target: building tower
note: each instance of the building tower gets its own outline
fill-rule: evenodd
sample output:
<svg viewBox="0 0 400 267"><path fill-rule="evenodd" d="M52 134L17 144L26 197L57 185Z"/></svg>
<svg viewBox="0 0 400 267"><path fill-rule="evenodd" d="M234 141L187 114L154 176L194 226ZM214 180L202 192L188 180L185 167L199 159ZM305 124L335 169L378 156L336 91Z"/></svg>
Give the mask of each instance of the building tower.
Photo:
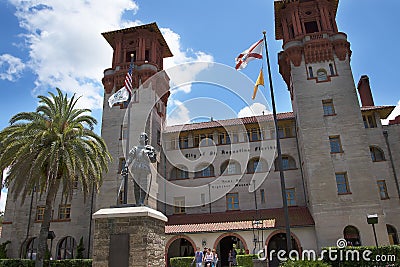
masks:
<svg viewBox="0 0 400 267"><path fill-rule="evenodd" d="M366 214L378 214L380 220L377 229L379 244L388 244L388 236L386 232L385 215L377 187L377 181L372 164L370 150L370 133L365 127L359 105L350 64L351 50L346 34L338 31L335 18L339 0L283 0L274 2L275 10L275 36L277 40L283 40L283 50L279 54L279 70L289 89L297 126L297 133L300 145L301 163L304 173L308 198L308 205L314 218L318 247L335 245L337 240L345 235L346 227L358 229L360 238L354 239L355 245L375 245L371 227L366 221Z"/></svg>
<svg viewBox="0 0 400 267"><path fill-rule="evenodd" d="M107 144L114 161L109 167L109 171L104 180L96 201L96 210L109 207L115 205L122 200L122 193L117 200L118 189L121 183L121 170L124 163L124 154L127 136L129 131L129 147L137 145L140 133L144 131L149 135L149 142L160 153L161 129L165 119L167 101L169 96L169 80L163 71L163 58L173 56L156 23L139 26L108 32L102 34L113 49L112 67L104 71L104 76L102 80L104 87L104 97L102 123L102 136ZM127 129L127 118L123 119L127 114L127 103L116 104L112 108L108 108L108 100L111 95L124 86L124 81L130 65L131 55L133 54L134 66L132 74L133 88L139 88L131 97L131 115L130 130ZM130 180L129 184L128 203L134 203L133 186ZM156 177L152 178L152 190L157 191ZM155 199L150 199L152 208L156 207ZM151 192L154 197L156 192ZM160 161L158 156L158 165Z"/></svg>

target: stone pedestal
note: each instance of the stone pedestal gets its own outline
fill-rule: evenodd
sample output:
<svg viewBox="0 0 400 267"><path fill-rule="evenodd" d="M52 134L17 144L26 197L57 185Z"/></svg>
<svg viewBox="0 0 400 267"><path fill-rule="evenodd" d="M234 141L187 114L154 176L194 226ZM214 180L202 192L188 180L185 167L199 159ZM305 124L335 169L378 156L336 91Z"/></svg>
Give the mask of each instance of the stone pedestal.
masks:
<svg viewBox="0 0 400 267"><path fill-rule="evenodd" d="M100 267L136 267L159 266L165 266L165 243L166 239L165 232L165 224L168 218L160 212L147 207L123 207L119 208L114 208L102 209L93 214L94 224L93 261L93 266Z"/></svg>

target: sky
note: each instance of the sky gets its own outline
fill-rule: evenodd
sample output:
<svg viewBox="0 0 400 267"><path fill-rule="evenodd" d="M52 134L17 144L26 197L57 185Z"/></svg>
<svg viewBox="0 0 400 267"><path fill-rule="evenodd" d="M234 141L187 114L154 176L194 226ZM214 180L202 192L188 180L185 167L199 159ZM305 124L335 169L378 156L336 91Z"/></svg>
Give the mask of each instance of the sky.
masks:
<svg viewBox="0 0 400 267"><path fill-rule="evenodd" d="M92 109L92 114L101 123L103 92L101 81L103 70L111 67L112 50L100 33L153 22L157 22L174 56L164 61L164 68L173 69L177 64L193 62L217 62L228 75L234 66L236 56L262 37L262 31L266 30L278 113L292 110L286 86L278 72L277 55L282 48L282 41L276 41L274 35L274 23L273 0L247 0L244 6L243 1L221 0L186 1L124 0L65 0L0 0L0 26L1 31L0 56L0 129L6 127L10 118L18 112L36 110L38 96L59 88L70 95L74 93L81 97L79 106ZM369 76L376 105L398 105L389 118L400 114L400 92L396 87L400 55L397 50L399 42L398 17L397 12L400 8L400 0L377 1L373 0L340 0L337 15L338 30L347 34L353 52L351 62L355 83L364 74ZM168 104L171 124L212 117L218 119L229 117L249 115L249 105L256 114L262 112L270 102L268 96L255 102L240 102L229 96L224 88L209 84L194 84L175 88ZM241 74L248 85L255 81L262 62L252 62ZM221 101L230 102L226 113L216 108ZM209 108L205 109L201 101L194 104L195 99L211 99ZM4 210L6 191L0 197L0 210ZM265 88L260 88L261 93L266 93ZM95 130L100 133L100 123Z"/></svg>

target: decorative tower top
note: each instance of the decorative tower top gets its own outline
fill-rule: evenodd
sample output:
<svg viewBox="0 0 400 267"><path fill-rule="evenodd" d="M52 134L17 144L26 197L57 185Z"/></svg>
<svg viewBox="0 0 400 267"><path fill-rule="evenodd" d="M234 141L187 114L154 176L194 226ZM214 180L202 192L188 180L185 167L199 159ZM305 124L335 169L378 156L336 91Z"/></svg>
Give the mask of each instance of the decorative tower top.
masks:
<svg viewBox="0 0 400 267"><path fill-rule="evenodd" d="M112 67L104 71L103 85L106 93L110 94L114 88L118 89L122 87L124 82L125 76L130 64L132 53L134 56L134 61L135 67L132 76L133 86L138 88L139 80L143 83L150 77L159 71L163 69L163 58L171 57L172 54L156 23L151 23L143 25L102 33L103 36L113 49L113 54Z"/></svg>

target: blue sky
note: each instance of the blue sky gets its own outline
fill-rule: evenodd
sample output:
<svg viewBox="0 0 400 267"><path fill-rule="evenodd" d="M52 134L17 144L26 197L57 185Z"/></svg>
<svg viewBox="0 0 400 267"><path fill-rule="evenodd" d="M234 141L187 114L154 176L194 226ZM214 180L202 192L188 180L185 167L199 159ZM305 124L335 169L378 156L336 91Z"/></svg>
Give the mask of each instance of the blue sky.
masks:
<svg viewBox="0 0 400 267"><path fill-rule="evenodd" d="M0 50L0 129L6 127L11 116L19 112L34 110L37 104L36 96L59 87L64 91L82 96L81 106L92 108L95 117L101 122L101 111L103 91L101 81L103 70L111 66L112 49L100 34L103 32L145 23L157 22L175 56L165 61L166 67L193 61L213 61L233 67L235 57L253 43L262 37L262 30L267 31L277 106L279 112L290 111L291 107L286 87L278 71L277 54L281 49L282 42L274 39L274 24L273 1L260 0L236 1L221 0L217 1L206 0L200 1L108 0L73 0L69 1L53 0L37 0L33 1L13 0L2 0L0 4L1 35ZM376 105L399 105L400 96L396 79L400 57L397 48L399 42L398 17L397 13L400 8L400 1L394 0L378 1L374 0L348 1L340 0L337 18L339 30L347 33L353 53L351 61L355 82L365 73L369 76ZM191 90L181 90L174 93L169 106L171 110L177 107L177 113L185 111L180 104L195 98L207 96L218 100L224 98L223 90L217 90L212 86L205 87L200 95L201 86L192 86ZM253 62L243 71L251 80L256 81L261 62ZM233 111L229 116L235 115L245 108L245 104L229 100ZM202 115L220 118L215 109L209 109ZM3 193L0 206L3 210L5 196ZM399 106L392 117L400 113ZM187 118L196 117L193 111Z"/></svg>

